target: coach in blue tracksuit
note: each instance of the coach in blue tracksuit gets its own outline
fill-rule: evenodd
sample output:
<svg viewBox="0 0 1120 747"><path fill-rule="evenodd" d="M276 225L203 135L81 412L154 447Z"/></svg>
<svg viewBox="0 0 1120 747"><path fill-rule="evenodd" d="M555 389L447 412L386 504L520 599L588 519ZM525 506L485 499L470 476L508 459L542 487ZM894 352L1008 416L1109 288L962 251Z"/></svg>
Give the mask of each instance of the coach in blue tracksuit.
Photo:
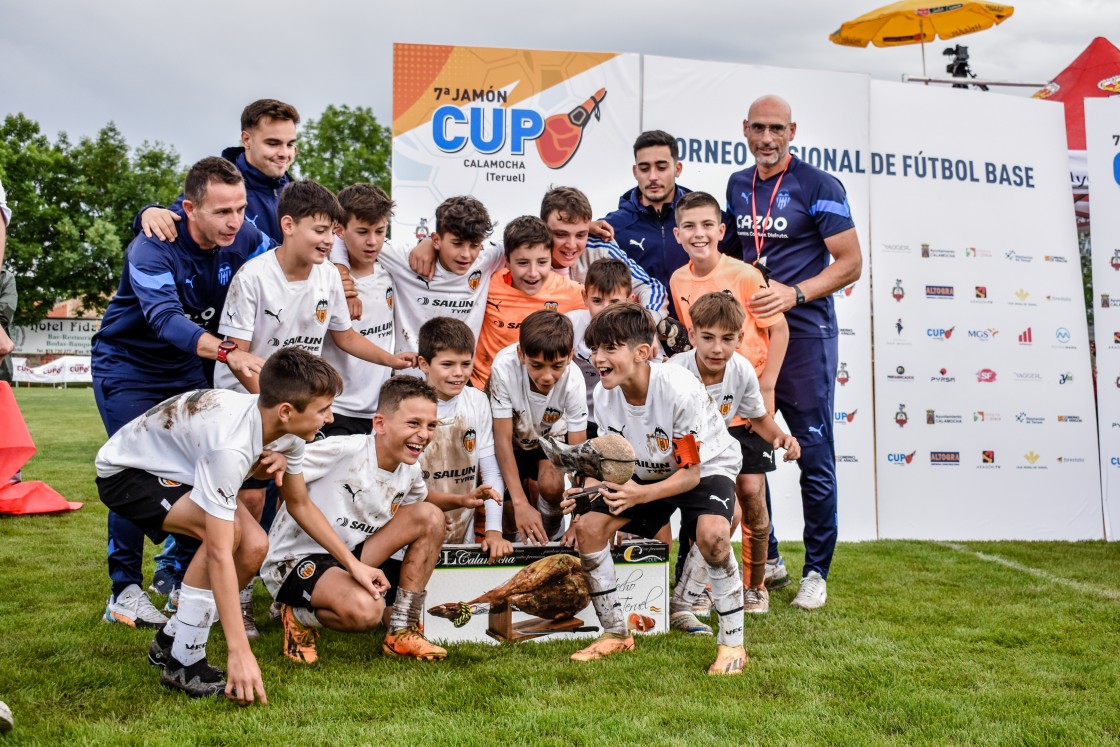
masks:
<svg viewBox="0 0 1120 747"><path fill-rule="evenodd" d="M677 140L667 132L654 130L641 133L634 144L635 163L632 170L638 185L620 196L618 209L603 218L614 229L614 237L619 246L652 277L658 280L667 290L672 273L689 262L689 257L674 236L676 202L690 190L676 184L676 178L681 174L683 164L679 161ZM738 257L739 245L728 225L720 250ZM670 313L675 316L676 303L670 303Z"/></svg>
<svg viewBox="0 0 1120 747"><path fill-rule="evenodd" d="M260 99L246 106L241 116L241 147L226 148L222 153L222 157L232 162L243 175L247 194L246 220L269 238L274 246L279 245L282 239L276 208L280 192L292 180L288 174L296 153L296 128L300 120L298 112L292 105L273 99ZM182 195L172 206L166 209L156 205L145 206L134 220L133 232L173 241L177 233L176 224L182 217Z"/></svg>
<svg viewBox="0 0 1120 747"><path fill-rule="evenodd" d="M231 278L250 256L269 247L269 239L245 220L246 190L241 172L228 160L211 156L196 163L186 177L183 203L184 221L173 242L138 235L128 247L118 291L110 303L92 346L92 371L95 399L108 435L167 398L194 389L209 388L215 360L255 376L264 361L246 352L231 348L215 335ZM111 512L109 516L109 568L113 589L105 614L106 621L136 626L156 626L166 622L143 593L141 569L144 534L140 528Z"/></svg>
<svg viewBox="0 0 1120 747"><path fill-rule="evenodd" d="M838 327L831 294L858 279L862 265L861 253L844 187L837 179L790 155L789 144L796 132L788 103L776 96L765 96L752 103L743 129L756 165L732 175L727 186L727 205L734 218L746 262L764 256L771 283L748 302L752 313L763 318L784 311L790 332L789 346L775 388L776 405L802 448L800 463L806 557L800 589L792 604L805 610L820 607L826 602L826 581L837 538L837 491L833 437L834 381L838 358Z"/></svg>

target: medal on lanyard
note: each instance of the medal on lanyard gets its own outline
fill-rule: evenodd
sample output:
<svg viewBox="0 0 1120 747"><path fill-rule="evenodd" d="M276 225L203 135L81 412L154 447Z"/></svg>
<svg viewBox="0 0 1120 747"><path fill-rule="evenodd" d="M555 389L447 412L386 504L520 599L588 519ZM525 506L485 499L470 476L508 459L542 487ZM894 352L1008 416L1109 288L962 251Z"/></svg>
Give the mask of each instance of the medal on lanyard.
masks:
<svg viewBox="0 0 1120 747"><path fill-rule="evenodd" d="M772 190L767 211L761 226L759 224L756 209L756 197L755 190L757 179L757 166L752 178L751 206L752 216L753 236L756 249L756 265L763 256L762 251L765 240L764 231L766 225L769 221L775 197L779 191L781 183L792 159L791 156L787 155L786 162L780 175Z"/></svg>

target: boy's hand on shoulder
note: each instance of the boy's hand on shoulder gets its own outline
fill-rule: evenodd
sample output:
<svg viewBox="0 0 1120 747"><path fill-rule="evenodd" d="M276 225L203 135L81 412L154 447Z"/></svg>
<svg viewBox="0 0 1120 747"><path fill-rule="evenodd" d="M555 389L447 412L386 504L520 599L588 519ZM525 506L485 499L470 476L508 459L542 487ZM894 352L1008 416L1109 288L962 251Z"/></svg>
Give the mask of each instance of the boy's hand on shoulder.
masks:
<svg viewBox="0 0 1120 747"><path fill-rule="evenodd" d="M140 215L141 228L145 236L149 238L154 236L162 241L169 242L174 241L178 234L176 223L182 220L180 216L168 209L157 207L150 207Z"/></svg>
<svg viewBox="0 0 1120 747"><path fill-rule="evenodd" d="M539 511L526 502L522 503L514 502L514 509L515 525L524 543L531 545L543 545L548 541Z"/></svg>
<svg viewBox="0 0 1120 747"><path fill-rule="evenodd" d="M356 284L348 269L344 265L336 264L336 267L339 271L344 291L344 294L347 299L352 299L357 298L358 294Z"/></svg>
<svg viewBox="0 0 1120 747"><path fill-rule="evenodd" d="M511 543L503 538L501 532L497 530L490 530L486 532L481 544L481 550L489 554L489 560L492 562L499 559L510 556L513 552L513 548Z"/></svg>
<svg viewBox="0 0 1120 747"><path fill-rule="evenodd" d="M430 280L433 277L436 263L436 254L433 242L431 238L425 238L413 248L409 254L408 261L410 267L417 275Z"/></svg>
<svg viewBox="0 0 1120 747"><path fill-rule="evenodd" d="M265 360L243 349L239 348L235 351L231 351L226 358L226 365L239 381L255 378L260 372Z"/></svg>
<svg viewBox="0 0 1120 747"><path fill-rule="evenodd" d="M800 458L801 452L799 442L792 435L786 434L782 434L784 435L776 440L774 446L786 450L782 461L795 461Z"/></svg>
<svg viewBox="0 0 1120 747"><path fill-rule="evenodd" d="M231 650L227 658L227 682L225 692L226 697L240 705L247 706L254 702L255 697L259 699L262 705L268 705L267 699L259 666L251 652L247 650L242 654Z"/></svg>
<svg viewBox="0 0 1120 747"><path fill-rule="evenodd" d="M418 355L414 352L407 352L403 353L397 354L395 356L397 362L391 367L396 370L410 368L416 368L418 365Z"/></svg>
<svg viewBox="0 0 1120 747"><path fill-rule="evenodd" d="M278 487L282 485L284 475L287 465L286 455L270 450L263 450L253 472L253 477L259 480L273 479Z"/></svg>
<svg viewBox="0 0 1120 747"><path fill-rule="evenodd" d="M605 241L610 241L614 239L614 231L612 226L603 219L592 221L589 225L589 232L599 236Z"/></svg>
<svg viewBox="0 0 1120 747"><path fill-rule="evenodd" d="M357 320L361 318L363 309L363 305L361 299L357 295L346 299L348 311L352 320Z"/></svg>
<svg viewBox="0 0 1120 747"><path fill-rule="evenodd" d="M601 484L605 488L601 492L602 499L608 506L611 514L618 515L629 508L648 502L647 490L644 486L637 484L632 480L622 485L605 481Z"/></svg>

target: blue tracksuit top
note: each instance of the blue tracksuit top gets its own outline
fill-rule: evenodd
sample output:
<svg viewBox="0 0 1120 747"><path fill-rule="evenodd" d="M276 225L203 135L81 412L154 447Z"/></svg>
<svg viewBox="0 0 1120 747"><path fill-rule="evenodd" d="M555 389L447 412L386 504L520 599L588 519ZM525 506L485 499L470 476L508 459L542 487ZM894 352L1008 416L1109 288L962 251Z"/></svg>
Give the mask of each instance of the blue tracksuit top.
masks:
<svg viewBox="0 0 1120 747"><path fill-rule="evenodd" d="M210 379L212 368L197 356L196 345L205 330L215 336L231 278L251 255L268 248L268 238L246 221L231 246L204 250L193 240L184 220L174 243L139 235L128 246L118 290L108 307L92 347L93 374L101 378L172 385L179 383L191 386Z"/></svg>

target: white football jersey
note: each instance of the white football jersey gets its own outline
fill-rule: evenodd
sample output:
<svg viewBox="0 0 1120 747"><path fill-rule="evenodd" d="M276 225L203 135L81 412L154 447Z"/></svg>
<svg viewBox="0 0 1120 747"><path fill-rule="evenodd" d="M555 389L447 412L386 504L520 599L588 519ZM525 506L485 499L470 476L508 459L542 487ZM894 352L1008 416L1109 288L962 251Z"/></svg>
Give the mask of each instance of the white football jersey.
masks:
<svg viewBox="0 0 1120 747"><path fill-rule="evenodd" d="M324 343L322 355L340 374L344 383L344 392L334 400L333 410L342 415L359 418L372 418L378 404L380 389L392 374L392 369L357 358L339 349L328 335ZM391 277L379 264L375 264L373 272L367 276L353 278L362 307L361 318L352 321L354 329L368 340L389 353L394 353L394 288Z"/></svg>
<svg viewBox="0 0 1120 747"><path fill-rule="evenodd" d="M593 366L590 359L591 351L584 341L584 334L591 320L590 310L585 309L577 309L564 314L572 322L575 336L573 361L583 374L587 396L588 418L590 422L595 422L593 398L594 388L599 382L601 378L597 368Z"/></svg>
<svg viewBox="0 0 1120 747"><path fill-rule="evenodd" d="M558 438L570 432L585 431L587 426L586 392L582 372L571 362L547 396L531 391L528 370L520 361L517 354L518 344L513 344L505 348L495 356L488 385L491 406L494 418L512 418L514 443L515 447L533 451L539 444L539 437L547 435Z"/></svg>
<svg viewBox="0 0 1120 747"><path fill-rule="evenodd" d="M343 331L352 327L338 270L329 263L313 265L306 280L287 281L274 251L269 251L248 262L239 269L231 281L218 330L219 335L251 340L248 352L266 359L280 347L297 346L317 355L321 354L328 330ZM215 367L214 387L245 391L229 369L220 364Z"/></svg>
<svg viewBox="0 0 1120 747"><path fill-rule="evenodd" d="M752 365L744 356L735 352L725 365L723 380L717 384L706 385L706 389L716 404L725 422L730 425L735 418L746 419L760 417L766 414L766 409L763 401L757 376ZM696 349L675 355L669 360L670 364L683 367L699 379L700 375L696 360Z"/></svg>
<svg viewBox="0 0 1120 747"><path fill-rule="evenodd" d="M125 425L101 447L94 462L98 476L109 477L127 468L139 469L162 479L193 487L189 497L208 513L220 519L233 521L238 491L255 466L264 447L262 421L257 404L258 396L218 389L187 392L171 397ZM285 454L288 474L301 473L306 443L297 436L289 434L269 444L268 449Z"/></svg>
<svg viewBox="0 0 1120 747"><path fill-rule="evenodd" d="M701 476L723 475L735 481L742 461L739 443L730 435L718 408L698 378L682 367L650 362L650 376L645 405L628 405L620 386L607 390L599 383L594 392L596 416L600 435L615 433L622 435L634 446L637 460L634 476L648 483L664 479L679 469L673 451L673 441L691 433L695 435L699 448Z"/></svg>
<svg viewBox="0 0 1120 747"><path fill-rule="evenodd" d="M391 473L377 467L375 434L334 437L307 445L303 464L309 495L347 547L353 549L386 524L401 506L426 499L427 493L419 464L401 464ZM280 506L269 535L269 550L261 570L261 578L274 598L287 576L305 556L327 552L300 527L284 506Z"/></svg>

